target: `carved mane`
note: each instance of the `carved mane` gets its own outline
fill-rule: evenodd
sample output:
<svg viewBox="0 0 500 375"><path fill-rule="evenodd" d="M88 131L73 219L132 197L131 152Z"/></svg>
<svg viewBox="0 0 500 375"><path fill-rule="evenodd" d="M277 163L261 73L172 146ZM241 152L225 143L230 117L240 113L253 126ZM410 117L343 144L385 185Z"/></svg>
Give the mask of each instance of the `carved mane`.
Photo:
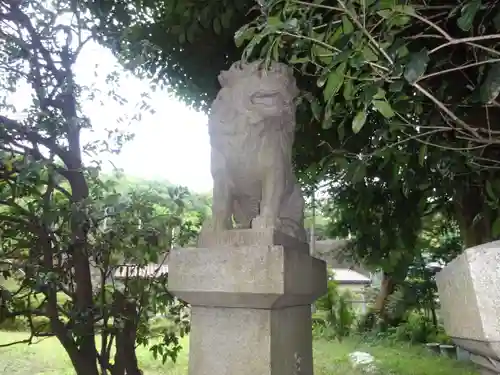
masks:
<svg viewBox="0 0 500 375"><path fill-rule="evenodd" d="M228 138L232 139L236 153L239 143L244 142L247 147L253 147L257 152L262 142L267 142L270 147L278 147L288 154L294 141L295 127L295 107L294 100L299 92L293 76L293 69L283 64L274 62L266 70L261 62L246 63L236 62L228 70L221 72L218 78L222 88L212 105L208 125L213 147L226 154L231 150L221 150L216 139L224 137L226 146L230 148L230 143L226 143ZM254 104L251 99L256 95L273 93L279 95L280 100L269 106L260 103ZM287 158L292 156L287 154Z"/></svg>

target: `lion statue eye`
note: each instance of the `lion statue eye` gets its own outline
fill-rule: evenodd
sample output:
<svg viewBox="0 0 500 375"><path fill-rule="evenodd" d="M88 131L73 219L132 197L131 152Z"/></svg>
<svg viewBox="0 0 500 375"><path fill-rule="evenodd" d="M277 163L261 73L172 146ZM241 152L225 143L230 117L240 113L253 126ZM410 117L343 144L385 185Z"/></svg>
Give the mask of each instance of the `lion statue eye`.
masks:
<svg viewBox="0 0 500 375"><path fill-rule="evenodd" d="M277 104L277 102L278 102L282 101L280 97L281 96L279 92L273 92L269 93L256 93L250 96L250 100L251 104L258 105L273 106Z"/></svg>

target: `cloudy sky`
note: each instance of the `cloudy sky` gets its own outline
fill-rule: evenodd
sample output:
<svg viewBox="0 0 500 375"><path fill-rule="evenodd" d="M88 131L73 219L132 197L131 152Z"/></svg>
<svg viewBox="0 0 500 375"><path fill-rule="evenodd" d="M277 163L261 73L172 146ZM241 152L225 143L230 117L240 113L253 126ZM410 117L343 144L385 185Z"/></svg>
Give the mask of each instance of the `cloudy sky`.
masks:
<svg viewBox="0 0 500 375"><path fill-rule="evenodd" d="M87 86L93 86L103 92L95 98L84 100L82 104L85 114L90 117L95 132L87 137L105 137L105 129L127 126L135 134L135 138L124 146L120 155L111 159L113 163L130 175L146 178L164 179L176 184L184 185L195 191L202 192L210 191L212 184L210 169L210 150L206 115L190 109L163 91L152 92L149 88L148 83L128 74L118 65L116 60L110 52L94 43L88 43L83 50L75 67L75 73L78 82ZM144 113L140 121L127 121L120 123L119 118L124 116L130 118L139 111L135 104L139 103L143 92L149 93L155 114ZM106 76L113 71L119 71L119 87L116 91L128 100L128 104L123 105L118 104L106 94L111 87L106 82ZM20 109L30 104L29 88L22 85L9 101ZM105 163L105 169L112 169L111 164Z"/></svg>

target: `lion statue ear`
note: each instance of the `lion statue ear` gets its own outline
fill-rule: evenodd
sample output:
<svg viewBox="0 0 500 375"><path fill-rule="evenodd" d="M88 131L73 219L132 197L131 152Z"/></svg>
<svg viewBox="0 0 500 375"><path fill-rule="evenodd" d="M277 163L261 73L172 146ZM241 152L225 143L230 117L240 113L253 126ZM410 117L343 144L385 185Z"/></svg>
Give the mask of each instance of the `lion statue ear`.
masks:
<svg viewBox="0 0 500 375"><path fill-rule="evenodd" d="M229 85L230 77L230 75L228 71L222 71L218 76L218 80L221 87L222 88L223 88Z"/></svg>

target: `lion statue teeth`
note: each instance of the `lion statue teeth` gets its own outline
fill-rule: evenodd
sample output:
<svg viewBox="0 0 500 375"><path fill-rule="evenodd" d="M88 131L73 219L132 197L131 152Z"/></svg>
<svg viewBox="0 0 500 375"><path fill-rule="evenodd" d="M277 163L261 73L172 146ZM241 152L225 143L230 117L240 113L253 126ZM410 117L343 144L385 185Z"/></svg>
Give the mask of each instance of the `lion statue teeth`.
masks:
<svg viewBox="0 0 500 375"><path fill-rule="evenodd" d="M211 171L214 183L213 193L212 216L204 225L203 231L217 232L234 228L273 228L300 240L306 242L306 233L304 227L304 200L292 168L292 149L296 124L294 100L298 93L292 70L284 64L274 63L265 70L260 62L248 63L235 62L228 71L223 71L218 77L221 89L212 105L208 124L211 146Z"/></svg>

